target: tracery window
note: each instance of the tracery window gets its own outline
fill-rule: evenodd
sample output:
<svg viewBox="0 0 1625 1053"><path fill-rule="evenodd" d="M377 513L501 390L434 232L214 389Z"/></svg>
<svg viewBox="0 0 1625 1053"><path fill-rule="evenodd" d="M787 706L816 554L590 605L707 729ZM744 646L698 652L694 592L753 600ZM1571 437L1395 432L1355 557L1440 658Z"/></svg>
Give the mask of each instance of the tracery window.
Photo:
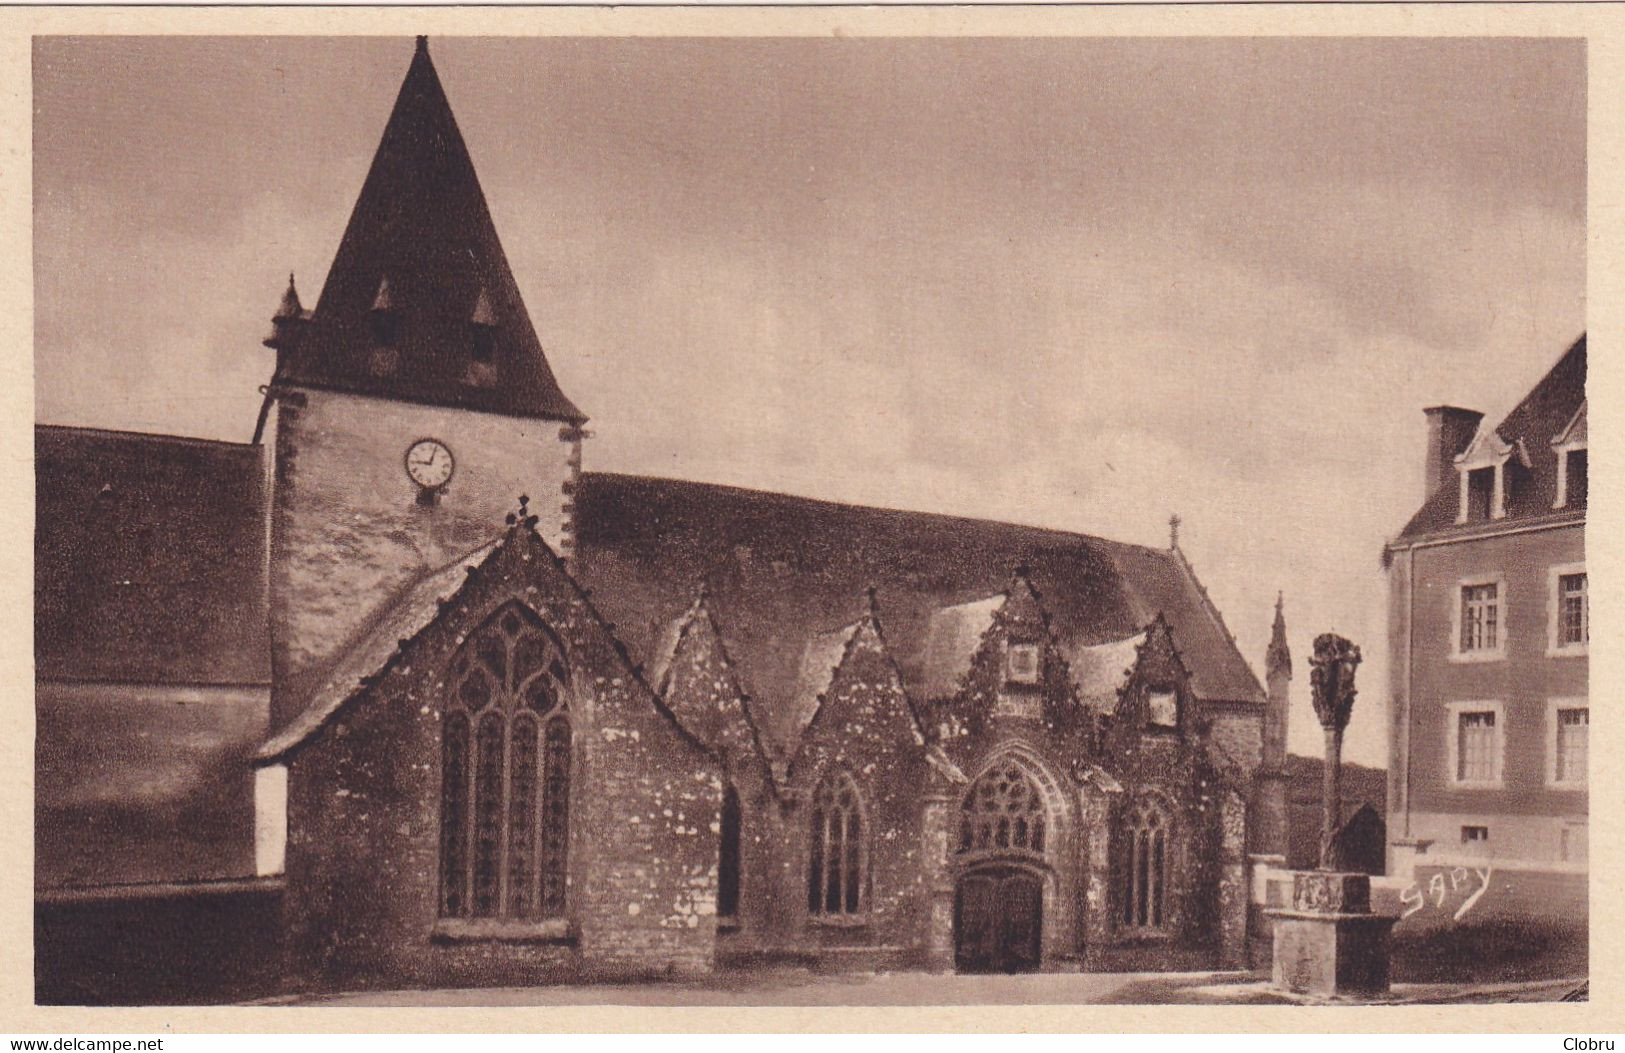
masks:
<svg viewBox="0 0 1625 1053"><path fill-rule="evenodd" d="M558 916L564 911L570 779L571 738L566 691L567 675L557 643L530 610L510 603L467 639L452 661L442 727L441 881L440 912L443 917L528 919Z"/></svg>
<svg viewBox="0 0 1625 1053"><path fill-rule="evenodd" d="M1131 807L1125 824L1124 883L1121 896L1123 925L1136 928L1160 928L1165 924L1169 854L1170 821L1160 804L1151 798L1144 798Z"/></svg>
<svg viewBox="0 0 1625 1053"><path fill-rule="evenodd" d="M1019 765L1012 761L990 769L980 777L962 801L959 852L1004 851L1028 852L1041 855L1045 852L1046 832L1044 807L1036 786Z"/></svg>
<svg viewBox="0 0 1625 1053"><path fill-rule="evenodd" d="M863 907L862 879L866 855L865 830L860 792L853 778L845 772L835 772L825 778L814 795L811 815L808 878L808 910L816 916L856 916Z"/></svg>

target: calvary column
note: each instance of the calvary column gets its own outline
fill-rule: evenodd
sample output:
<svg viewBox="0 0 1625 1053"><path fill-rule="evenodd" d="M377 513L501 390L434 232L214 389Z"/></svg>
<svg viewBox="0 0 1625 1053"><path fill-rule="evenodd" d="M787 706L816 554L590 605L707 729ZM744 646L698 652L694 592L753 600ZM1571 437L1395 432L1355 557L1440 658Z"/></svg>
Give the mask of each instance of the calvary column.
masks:
<svg viewBox="0 0 1625 1053"><path fill-rule="evenodd" d="M1341 755L1343 734L1349 722L1356 693L1354 684L1357 666L1362 660L1359 648L1343 637L1328 633L1316 638L1311 663L1311 684L1314 709L1325 733L1325 759L1323 777L1323 816L1319 858L1319 868L1326 871L1333 866L1333 840L1342 824L1341 807Z"/></svg>
<svg viewBox="0 0 1625 1053"><path fill-rule="evenodd" d="M1323 821L1319 870L1294 872L1292 908L1265 911L1274 920L1273 984L1297 993L1327 996L1381 994L1389 987L1388 942L1394 918L1370 913L1370 880L1366 874L1334 871L1333 844L1341 823L1340 778L1342 735L1348 724L1356 694L1355 673L1361 658L1359 648L1343 637L1328 633L1315 639L1311 678L1314 708L1326 734L1326 756L1323 789Z"/></svg>

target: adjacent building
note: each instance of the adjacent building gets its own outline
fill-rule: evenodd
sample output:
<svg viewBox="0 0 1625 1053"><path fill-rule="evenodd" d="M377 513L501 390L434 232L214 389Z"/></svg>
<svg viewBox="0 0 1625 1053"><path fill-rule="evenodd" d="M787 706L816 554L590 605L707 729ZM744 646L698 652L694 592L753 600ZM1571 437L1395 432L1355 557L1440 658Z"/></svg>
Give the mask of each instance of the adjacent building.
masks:
<svg viewBox="0 0 1625 1053"><path fill-rule="evenodd" d="M1589 615L1585 536L1588 485L1585 339L1582 335L1505 419L1492 423L1471 410L1442 405L1427 409L1426 501L1385 552L1390 591L1391 728L1387 819L1390 874L1406 875L1426 867L1472 866L1531 875L1521 886L1530 902L1583 910L1587 864Z"/></svg>

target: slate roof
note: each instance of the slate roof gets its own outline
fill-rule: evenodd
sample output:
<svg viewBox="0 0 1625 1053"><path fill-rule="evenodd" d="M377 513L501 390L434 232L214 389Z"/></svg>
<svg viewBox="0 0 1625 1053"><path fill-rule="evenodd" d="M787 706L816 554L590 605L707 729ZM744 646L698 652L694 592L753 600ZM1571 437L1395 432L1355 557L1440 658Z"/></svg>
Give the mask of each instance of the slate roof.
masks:
<svg viewBox="0 0 1625 1053"><path fill-rule="evenodd" d="M932 701L950 698L957 692L962 677L970 670L977 647L1006 598L1002 593L988 597L942 608L932 613L928 622L919 688L922 698Z"/></svg>
<svg viewBox="0 0 1625 1053"><path fill-rule="evenodd" d="M1015 567L1025 564L1053 617L1052 627L1068 656L1083 656L1094 645L1120 646L1162 610L1195 671L1195 693L1206 700L1261 702L1262 691L1177 551L1157 550L1057 531L938 515L859 507L708 484L586 472L577 495L578 575L635 660L657 666L701 583L771 749L792 748L807 708L798 705L806 660L821 639L837 651L866 609L865 589L873 584L890 643L913 698L923 701L950 692ZM37 427L36 655L41 676L160 683L268 683L269 671L262 450L255 446L90 429ZM387 608L393 623L376 637L392 645L432 618L443 575L431 574ZM316 695L338 697L384 661L346 649L346 668L331 670ZM944 645L942 618L955 612L976 615ZM456 561L443 574L448 588L475 554Z"/></svg>
<svg viewBox="0 0 1625 1053"><path fill-rule="evenodd" d="M196 684L265 684L270 682L262 448L251 445L74 427L36 426L35 647L37 674L42 678Z"/></svg>
<svg viewBox="0 0 1625 1053"><path fill-rule="evenodd" d="M468 579L468 570L483 563L499 543L495 540L419 578L367 625L358 630L349 645L341 649L298 714L262 745L255 756L262 761L276 759L311 735L388 663L404 641L413 637L433 621L443 603L453 598Z"/></svg>
<svg viewBox="0 0 1625 1053"><path fill-rule="evenodd" d="M1072 677L1082 701L1102 713L1114 713L1119 699L1119 692L1127 683L1138 656L1138 648L1146 642L1146 634L1141 632L1120 640L1074 648L1066 656Z"/></svg>
<svg viewBox="0 0 1625 1053"><path fill-rule="evenodd" d="M497 235L469 154L421 37L319 299L308 319L291 324L279 352L276 381L426 403L577 422L585 417L562 393L548 364ZM372 311L381 302L396 314L395 337L380 343L373 332ZM475 361L475 322L490 324L492 344L488 361Z"/></svg>
<svg viewBox="0 0 1625 1053"><path fill-rule="evenodd" d="M1180 554L1059 531L949 516L854 506L718 485L604 473L583 473L576 498L577 574L636 661L653 662L672 623L684 615L701 585L768 739L781 751L792 747L799 728L798 691L809 642L849 626L864 614L865 590L872 585L893 655L915 699L927 681L927 640L931 618L943 608L980 601L1005 589L1016 566L1026 566L1052 617L1052 628L1064 649L1123 640L1142 631L1160 610L1173 626L1182 651L1194 672L1194 691L1203 700L1263 703L1262 689Z"/></svg>
<svg viewBox="0 0 1625 1053"><path fill-rule="evenodd" d="M799 670L790 696L787 702L789 727L797 734L811 722L833 682L836 674L853 640L864 626L861 620L833 631L817 633L805 643Z"/></svg>
<svg viewBox="0 0 1625 1053"><path fill-rule="evenodd" d="M1508 520L1558 516L1577 517L1573 510L1554 510L1559 462L1551 443L1572 423L1584 404L1587 369L1586 336L1582 335L1523 399L1494 429L1492 434L1506 445L1527 451L1530 468L1519 470L1506 500L1506 517L1494 522L1498 527ZM1427 536L1456 533L1467 535L1483 529L1484 523L1456 525L1460 498L1456 486L1443 486L1434 492L1399 533L1396 543ZM1491 438L1487 422L1469 446L1469 451ZM1515 452L1508 464L1517 464L1520 456Z"/></svg>

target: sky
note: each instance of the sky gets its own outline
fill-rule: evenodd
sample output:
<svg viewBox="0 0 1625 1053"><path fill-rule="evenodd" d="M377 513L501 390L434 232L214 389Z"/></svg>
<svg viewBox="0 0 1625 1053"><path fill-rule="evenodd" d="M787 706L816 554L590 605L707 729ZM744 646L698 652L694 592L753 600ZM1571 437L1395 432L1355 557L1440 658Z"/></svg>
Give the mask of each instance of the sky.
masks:
<svg viewBox="0 0 1625 1053"><path fill-rule="evenodd" d="M585 468L682 477L872 504L1003 519L1164 546L1177 511L1181 545L1259 674L1278 590L1283 593L1295 668L1290 748L1320 755L1306 664L1314 635L1337 630L1365 651L1345 759L1383 765L1387 672L1383 546L1422 501L1424 406L1445 403L1504 414L1583 331L1585 280L1585 49L1579 40L1310 38L433 39L430 46L530 313L565 393L592 418ZM36 420L247 441L273 362L260 343L291 271L313 307L414 47L409 38L36 38L33 57Z"/></svg>

